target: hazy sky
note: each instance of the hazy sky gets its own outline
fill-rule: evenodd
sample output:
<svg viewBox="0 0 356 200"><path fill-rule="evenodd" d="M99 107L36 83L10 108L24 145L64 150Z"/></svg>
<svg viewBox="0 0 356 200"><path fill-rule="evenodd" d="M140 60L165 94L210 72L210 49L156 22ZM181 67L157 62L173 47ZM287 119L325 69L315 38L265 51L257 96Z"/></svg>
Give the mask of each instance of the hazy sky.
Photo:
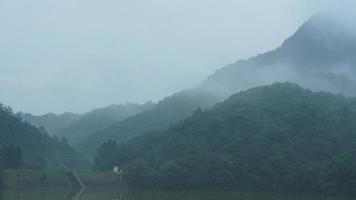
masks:
<svg viewBox="0 0 356 200"><path fill-rule="evenodd" d="M37 114L49 112L84 112L96 107L127 102L144 102L148 100L156 101L181 89L193 87L217 69L234 62L277 47L285 38L289 36L309 17L329 1L315 0L124 0L0 0L0 101L18 111L31 112Z"/></svg>

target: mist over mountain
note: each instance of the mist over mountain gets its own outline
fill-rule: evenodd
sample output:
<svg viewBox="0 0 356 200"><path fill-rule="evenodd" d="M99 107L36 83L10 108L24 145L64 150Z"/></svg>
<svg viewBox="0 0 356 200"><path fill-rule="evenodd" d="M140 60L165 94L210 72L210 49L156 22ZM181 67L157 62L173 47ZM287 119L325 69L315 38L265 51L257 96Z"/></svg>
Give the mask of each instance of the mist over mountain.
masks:
<svg viewBox="0 0 356 200"><path fill-rule="evenodd" d="M170 125L172 125L178 121L187 117L198 107L208 107L214 104L217 100L216 98L208 93L202 92L198 90L184 90L162 100L152 109L141 113L114 124L95 133L90 135L86 138L83 137L78 143L74 144L76 148L88 155L94 156L96 149L100 143L108 139L124 142L133 137L144 133L145 132L161 128L166 128Z"/></svg>
<svg viewBox="0 0 356 200"><path fill-rule="evenodd" d="M356 60L354 55L356 54L356 42L355 31L348 27L341 20L344 18L330 18L335 15L320 14L313 17L301 26L294 35L289 38L277 49L247 60L239 61L220 70L203 82L199 87L209 91L217 91L219 95L225 96L233 92L253 86L263 85L278 81L288 81L297 83L303 86L317 91L321 90L348 95L355 95L356 81Z"/></svg>
<svg viewBox="0 0 356 200"><path fill-rule="evenodd" d="M83 116L79 114L69 113L59 114L50 113L42 115L36 116L29 113L20 113L22 112L16 114L23 119L25 121L39 128L40 127L44 127L49 134L53 135L57 135L58 132L73 122L78 120Z"/></svg>
<svg viewBox="0 0 356 200"><path fill-rule="evenodd" d="M0 39L1 48L0 101L0 200L4 189L11 189L10 196L16 197L19 188L28 187L23 196L50 187L68 187L71 191L61 190L61 198L72 199L84 198L104 199L108 197L123 199L127 189L134 193L140 190L167 192L173 190L179 190L173 198L185 198L189 192L205 194L191 198L206 199L219 192L219 198L236 197L302 199L310 194L311 199L334 195L336 199L356 195L356 1L348 0L278 0L262 2L258 0L190 1L116 1L102 2L79 0L29 2L6 0L0 3L0 21L3 26ZM50 190L43 198L57 198ZM106 194L96 196L102 188Z"/></svg>
<svg viewBox="0 0 356 200"><path fill-rule="evenodd" d="M52 113L38 116L36 116L26 113L18 113L18 116L24 120L39 128L45 128L51 135L55 135L60 138L64 137L69 139L69 143L74 144L89 135L107 127L126 118L140 113L153 108L155 104L151 102L146 103L141 105L141 104L130 103L119 105L113 105L102 108L95 109L89 112L82 114L65 113L58 115Z"/></svg>
<svg viewBox="0 0 356 200"><path fill-rule="evenodd" d="M107 127L115 123L123 120L127 118L151 109L154 108L155 104L151 102L146 103L141 105L139 104L129 103L122 105L114 105L102 108L96 109L82 115L80 119L72 122L58 131L56 135L60 137L64 137L68 138L71 144L76 144L76 143L89 135Z"/></svg>
<svg viewBox="0 0 356 200"><path fill-rule="evenodd" d="M60 167L77 168L88 168L90 162L79 153L69 146L66 140L59 140L58 137L51 137L45 130L37 128L24 121L16 115L9 109L0 104L0 147L5 147L9 145L17 145L21 150L23 155L24 165L25 168L40 168L59 169ZM1 154L0 157L0 162L3 157L10 156Z"/></svg>
<svg viewBox="0 0 356 200"><path fill-rule="evenodd" d="M326 14L321 14L313 17L301 26L294 35L289 38L278 48L274 50L246 60L242 60L218 70L195 88L188 90L184 90L164 99L158 103L156 107L150 111L131 117L115 124L92 135L87 139L83 140L79 145L82 150L87 150L91 147L96 146L107 139L112 139L118 141L123 141L153 129L159 129L166 128L170 125L189 116L197 107L207 108L218 102L223 100L232 94L248 88L279 82L287 81L297 83L302 86L317 91L321 90L348 95L354 95L356 90L356 86L355 82L356 78L355 72L356 68L356 37L352 34L354 30L347 26L338 18L333 18Z"/></svg>
<svg viewBox="0 0 356 200"><path fill-rule="evenodd" d="M257 87L234 95L206 110L196 110L193 115L165 131L156 131L133 138L128 142L119 146L116 151L100 154L96 159L96 167L103 170L110 170L112 165L119 163L127 173L127 180L132 185L140 187L215 189L234 189L334 193L355 194L354 181L356 177L356 99L324 92L314 92L289 83L279 83L273 85Z"/></svg>

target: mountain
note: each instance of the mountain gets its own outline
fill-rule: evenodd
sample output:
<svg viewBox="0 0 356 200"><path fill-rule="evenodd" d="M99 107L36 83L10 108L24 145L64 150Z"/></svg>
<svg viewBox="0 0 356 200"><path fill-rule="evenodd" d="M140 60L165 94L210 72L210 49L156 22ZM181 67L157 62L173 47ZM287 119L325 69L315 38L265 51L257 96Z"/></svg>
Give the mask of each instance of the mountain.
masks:
<svg viewBox="0 0 356 200"><path fill-rule="evenodd" d="M87 113L81 114L66 113L58 115L51 113L43 115L35 116L31 114L27 113L17 113L18 116L22 118L22 119L39 128L45 128L46 131L52 135L55 135L60 138L65 137L68 139L71 144L74 144L86 136L96 132L109 126L126 118L140 113L144 111L152 109L154 107L154 103L150 102L141 105L139 104L129 103L121 105L113 105L101 108L95 109Z"/></svg>
<svg viewBox="0 0 356 200"><path fill-rule="evenodd" d="M113 105L98 109L93 110L90 112L83 114L80 119L72 122L65 127L58 131L57 131L56 135L60 137L64 137L68 138L70 143L75 145L79 141L91 134L92 134L113 124L129 117L143 112L147 110L151 110L155 105L151 101L141 105L140 104L128 103L124 105Z"/></svg>
<svg viewBox="0 0 356 200"><path fill-rule="evenodd" d="M137 135L139 135L147 131L156 129L166 127L190 115L192 110L196 109L197 105L204 106L210 106L214 100L205 93L201 93L198 95L194 90L185 90L187 91L180 92L157 103L157 105L152 109L139 114L135 115L97 132L82 140L77 143L76 146L80 151L92 156L95 154L95 151L99 144L107 139L119 140L123 142Z"/></svg>
<svg viewBox="0 0 356 200"><path fill-rule="evenodd" d="M15 149L17 155L23 154L23 158L25 163L25 167L34 168L40 168L44 167L54 169L58 169L63 166L70 168L84 168L91 164L82 155L70 147L65 140L60 140L56 137L52 137L42 129L39 129L22 120L18 115L13 114L11 110L5 107L0 104L0 147L5 148L9 145L11 149ZM16 145L14 148L10 145ZM4 158L2 154L0 158Z"/></svg>
<svg viewBox="0 0 356 200"><path fill-rule="evenodd" d="M140 187L214 189L280 190L285 191L339 193L355 193L356 163L356 98L347 98L343 96L322 92L314 92L289 83L280 83L254 88L234 95L223 102L215 105L210 109L204 110L197 109L192 116L165 131L157 131L139 136L119 146L117 150L96 159L97 168L104 170L111 169L111 166L118 163L126 173L126 180L132 185Z"/></svg>
<svg viewBox="0 0 356 200"><path fill-rule="evenodd" d="M247 60L243 60L228 66L218 71L203 82L198 88L209 90L214 90L223 95L230 94L239 90L248 88L254 86L269 84L276 81L290 81L314 90L322 90L354 96L356 85L356 59L354 55L356 54L356 30L344 25L341 18L332 18L326 14L315 16L302 25L300 28L277 49L257 56Z"/></svg>
<svg viewBox="0 0 356 200"><path fill-rule="evenodd" d="M35 126L39 128L44 127L48 133L52 135L56 135L60 130L66 127L73 122L79 120L81 117L81 115L72 113L66 113L58 115L56 114L50 113L42 115L37 116L27 113L23 113L19 112L21 113L17 113L22 119Z"/></svg>
<svg viewBox="0 0 356 200"><path fill-rule="evenodd" d="M195 88L179 92L158 102L157 106L151 110L126 119L100 131L81 141L78 145L79 148L89 151L94 152L93 147L98 147L100 143L108 139L112 139L120 142L124 142L133 137L144 133L153 129L163 129L189 116L197 107L208 108L214 104L225 99L230 95L243 90L258 86L279 82L289 81L311 89L317 92L321 90L353 96L356 91L355 75L356 65L355 59L356 51L356 40L354 32L340 23L339 20L333 20L326 14L313 17L299 28L294 35L289 38L278 48L274 50L246 60L242 60L221 69L209 77Z"/></svg>

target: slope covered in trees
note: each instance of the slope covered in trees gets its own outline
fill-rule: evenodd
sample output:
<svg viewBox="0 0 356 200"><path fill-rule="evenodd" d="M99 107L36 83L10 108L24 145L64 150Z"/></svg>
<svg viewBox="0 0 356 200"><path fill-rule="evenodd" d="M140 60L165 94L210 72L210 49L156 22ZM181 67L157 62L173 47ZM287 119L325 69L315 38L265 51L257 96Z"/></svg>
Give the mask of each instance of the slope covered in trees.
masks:
<svg viewBox="0 0 356 200"><path fill-rule="evenodd" d="M354 55L356 54L356 33L353 22L345 26L345 20L348 21L348 15L340 16L334 14L326 13L313 17L305 23L277 49L257 56L247 60L243 60L221 69L204 81L199 87L203 89L214 89L224 95L236 92L236 89L245 89L254 86L269 84L277 81L281 82L284 81L293 82L310 89L328 91L335 93L342 93L346 95L356 95L355 89L356 85L356 59Z"/></svg>
<svg viewBox="0 0 356 200"><path fill-rule="evenodd" d="M115 123L123 120L131 116L141 113L154 107L154 103L148 102L142 105L138 104L130 103L123 105L114 105L94 110L85 114L78 120L73 122L59 131L55 134L60 137L64 137L68 138L70 143L74 145L79 141L90 135Z"/></svg>
<svg viewBox="0 0 356 200"><path fill-rule="evenodd" d="M96 169L108 170L115 164L121 165L126 173L125 178L132 185L143 187L178 188L197 188L267 190L276 190L306 192L356 193L356 99L343 97L322 92L315 93L293 84L285 83L269 85L241 92L214 106L208 110L196 110L192 116L166 131L148 133L132 139L128 143L121 145L111 152L97 155Z"/></svg>
<svg viewBox="0 0 356 200"><path fill-rule="evenodd" d="M24 120L39 128L43 128L51 134L56 136L60 138L64 137L68 139L70 144L76 147L79 141L84 140L87 136L105 128L106 128L115 123L123 120L127 118L151 109L156 105L152 102L148 102L141 105L140 104L128 103L124 105L113 105L93 110L87 113L82 114L78 114L66 113L58 115L54 114L48 114L36 116L30 114L18 113L19 116ZM82 152L87 152L85 148Z"/></svg>
<svg viewBox="0 0 356 200"><path fill-rule="evenodd" d="M44 131L33 126L26 122L24 122L8 108L0 104L0 141L1 153L0 160L2 164L2 167L9 168L52 168L57 169L61 167L76 168L80 168L88 166L89 162L79 153L72 149L66 142L66 140L60 140L56 137L53 138ZM23 164L21 163L23 159Z"/></svg>
<svg viewBox="0 0 356 200"><path fill-rule="evenodd" d="M181 91L159 102L155 108L150 111L142 113L115 124L92 135L87 139L80 141L78 146L83 149L89 149L94 146L96 147L102 142L108 139L112 139L119 142L123 142L130 138L144 133L153 129L160 129L165 128L172 124L189 116L197 107L207 108L235 93L253 87L285 81L297 83L304 87L319 91L321 90L348 95L355 95L356 81L356 63L354 55L356 54L356 39L354 32L348 28L340 24L338 20L334 20L327 15L322 15L314 17L301 26L294 35L289 38L277 49L257 56L249 59L240 61L223 68L205 80L200 85L193 89Z"/></svg>
<svg viewBox="0 0 356 200"><path fill-rule="evenodd" d="M124 142L133 137L148 131L161 128L165 128L190 115L198 106L207 107L213 104L216 100L206 93L202 92L198 95L197 95L196 91L191 90L187 90L166 98L158 103L153 109L128 118L104 129L80 141L76 147L83 152L86 152L90 155L94 155L96 149L101 143L108 139L111 139L117 141Z"/></svg>
<svg viewBox="0 0 356 200"><path fill-rule="evenodd" d="M17 114L24 120L39 128L43 126L50 135L55 135L61 130L69 125L73 122L78 120L82 117L80 114L68 113L61 114L59 115L51 113L46 114L37 116L27 113L21 113L21 112Z"/></svg>

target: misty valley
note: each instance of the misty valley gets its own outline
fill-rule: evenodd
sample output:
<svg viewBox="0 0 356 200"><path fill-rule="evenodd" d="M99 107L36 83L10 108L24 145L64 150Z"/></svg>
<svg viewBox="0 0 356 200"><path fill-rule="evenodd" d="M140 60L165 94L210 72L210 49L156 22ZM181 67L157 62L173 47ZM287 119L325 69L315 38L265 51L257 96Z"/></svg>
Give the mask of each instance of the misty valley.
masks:
<svg viewBox="0 0 356 200"><path fill-rule="evenodd" d="M352 199L356 194L356 34L354 14L347 12L342 13L338 10L314 14L308 19L276 49L222 67L193 87L182 89L157 101L145 99L144 103L122 103L95 108L88 112L72 112L37 114L12 108L12 104L0 102L0 200L78 200L82 199L123 200L213 200L217 199L286 200L343 200ZM127 83L127 90L136 83ZM87 100L94 101L105 96ZM0 75L0 82L6 79ZM0 99L8 93L1 93ZM163 82L161 87L168 87ZM29 88L37 86L29 84Z"/></svg>

